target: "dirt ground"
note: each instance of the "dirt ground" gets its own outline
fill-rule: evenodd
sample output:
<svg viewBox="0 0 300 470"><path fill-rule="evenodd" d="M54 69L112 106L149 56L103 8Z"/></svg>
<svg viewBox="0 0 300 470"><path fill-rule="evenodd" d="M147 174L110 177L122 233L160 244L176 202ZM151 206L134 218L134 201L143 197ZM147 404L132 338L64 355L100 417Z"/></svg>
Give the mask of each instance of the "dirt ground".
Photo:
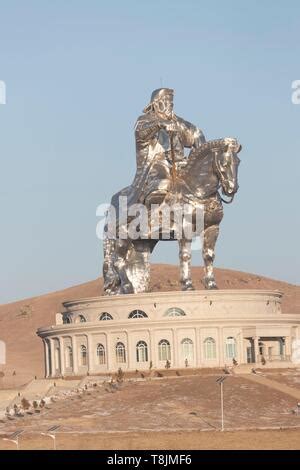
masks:
<svg viewBox="0 0 300 470"><path fill-rule="evenodd" d="M300 446L300 429L291 429L289 430L270 430L236 431L232 432L228 431L221 432L217 431L205 432L196 431L184 432L162 432L108 433L103 432L101 433L58 433L56 439L56 446L57 450L96 450L100 449L107 450L145 450L149 449L170 450L190 450L194 449L199 450L274 450L276 449L299 450ZM29 433L20 437L20 450L49 450L53 449L53 442L51 438L33 433ZM4 441L0 439L0 450L9 450L16 449L15 444Z"/></svg>
<svg viewBox="0 0 300 470"><path fill-rule="evenodd" d="M122 384L119 390L112 392L105 386L98 386L81 394L52 403L38 413L12 419L0 424L0 445L0 449L11 449L16 445L1 438L7 437L13 432L21 429L25 432L20 437L20 449L45 449L53 448L53 442L50 437L40 435L54 425L59 425L56 435L57 448L62 449L228 449L300 449L300 417L292 413L297 401L287 394L239 376L227 376L224 385L224 416L225 432L220 432L220 388L216 381L217 376L209 375L157 379L144 381L129 381ZM293 373L292 377L300 376Z"/></svg>

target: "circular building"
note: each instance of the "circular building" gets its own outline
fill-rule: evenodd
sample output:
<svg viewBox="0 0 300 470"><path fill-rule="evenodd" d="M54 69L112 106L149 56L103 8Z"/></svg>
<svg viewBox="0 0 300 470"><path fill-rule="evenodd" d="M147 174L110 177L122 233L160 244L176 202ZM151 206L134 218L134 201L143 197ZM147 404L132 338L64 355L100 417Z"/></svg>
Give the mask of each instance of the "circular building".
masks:
<svg viewBox="0 0 300 470"><path fill-rule="evenodd" d="M124 370L138 370L169 367L173 368L196 367L222 367L235 364L264 363L277 367L279 363L286 366L295 365L295 348L300 341L300 319L298 314L283 314L281 310L281 293L277 291L251 290L202 290L204 291L148 293L90 298L63 302L64 312L56 314L56 325L40 328L37 333L43 339L45 355L45 377L53 377L61 375L76 375L114 372L120 367Z"/></svg>

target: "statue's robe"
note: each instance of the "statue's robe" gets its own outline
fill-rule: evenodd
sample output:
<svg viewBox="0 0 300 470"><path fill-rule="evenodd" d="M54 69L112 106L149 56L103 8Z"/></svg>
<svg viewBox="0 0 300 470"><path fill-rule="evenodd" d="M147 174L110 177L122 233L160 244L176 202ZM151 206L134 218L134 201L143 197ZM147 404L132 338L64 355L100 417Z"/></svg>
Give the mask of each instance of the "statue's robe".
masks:
<svg viewBox="0 0 300 470"><path fill-rule="evenodd" d="M166 130L161 128L161 118L154 111L149 111L138 118L135 128L136 150L136 173L132 184L114 195L111 202L117 212L117 227L119 216L119 196L127 196L127 206L129 207L134 204L144 204L148 195L156 191L168 191L170 185L172 168L173 164L178 165L186 160L184 153L184 148L196 148L205 142L205 138L201 130L192 124L173 114L173 119L176 123L176 130L173 134L172 143L173 154L172 156L171 147L170 136Z"/></svg>

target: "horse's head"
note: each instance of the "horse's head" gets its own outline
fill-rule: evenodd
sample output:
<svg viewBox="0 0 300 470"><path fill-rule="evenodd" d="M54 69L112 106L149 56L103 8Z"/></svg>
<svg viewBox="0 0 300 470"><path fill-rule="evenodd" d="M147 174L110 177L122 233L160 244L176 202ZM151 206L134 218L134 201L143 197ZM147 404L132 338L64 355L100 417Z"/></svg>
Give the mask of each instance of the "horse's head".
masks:
<svg viewBox="0 0 300 470"><path fill-rule="evenodd" d="M225 148L216 152L215 151L215 155L214 162L215 170L219 178L221 185L223 194L232 198L239 188L238 183L238 168L240 161L239 157L237 155L240 151L242 147L237 141L236 139L230 138L224 139Z"/></svg>

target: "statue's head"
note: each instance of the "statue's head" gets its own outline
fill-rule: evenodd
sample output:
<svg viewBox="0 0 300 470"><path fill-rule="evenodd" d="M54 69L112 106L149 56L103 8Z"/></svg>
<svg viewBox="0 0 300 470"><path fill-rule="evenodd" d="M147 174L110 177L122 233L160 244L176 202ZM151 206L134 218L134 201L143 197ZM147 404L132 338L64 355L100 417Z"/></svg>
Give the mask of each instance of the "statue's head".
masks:
<svg viewBox="0 0 300 470"><path fill-rule="evenodd" d="M160 88L153 91L151 95L151 99L149 104L143 109L145 113L151 110L167 119L171 119L173 115L173 102L174 90L167 88Z"/></svg>

